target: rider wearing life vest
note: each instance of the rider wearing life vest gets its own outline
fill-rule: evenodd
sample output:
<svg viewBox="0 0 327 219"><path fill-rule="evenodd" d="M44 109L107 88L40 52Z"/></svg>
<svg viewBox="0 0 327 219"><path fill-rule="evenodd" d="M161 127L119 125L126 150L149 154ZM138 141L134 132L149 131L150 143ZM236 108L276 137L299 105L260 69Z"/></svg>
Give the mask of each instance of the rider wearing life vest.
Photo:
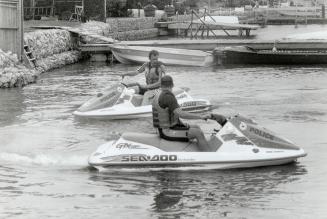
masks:
<svg viewBox="0 0 327 219"><path fill-rule="evenodd" d="M121 76L134 76L139 74L145 72L146 85L141 85L137 83L137 84L139 88L139 94L144 95L147 91L157 89L160 87L161 78L165 73L165 68L162 62L158 61L159 56L159 52L155 50L151 50L149 54L149 62L144 63L142 66L135 71L126 73ZM153 96L152 92L148 92L148 96ZM145 101L148 97L144 97ZM147 104L143 104L141 105L145 105Z"/></svg>
<svg viewBox="0 0 327 219"><path fill-rule="evenodd" d="M209 115L198 115L182 111L172 91L173 86L174 86L172 77L168 75L162 77L161 82L161 91L156 95L152 104L153 122L153 126L158 129L160 137L167 140L174 141L188 141L191 139L197 139L198 145L201 151L210 151L210 148L200 127L196 125L190 125L182 122L179 118L188 119L201 119L206 120L212 117Z"/></svg>
<svg viewBox="0 0 327 219"><path fill-rule="evenodd" d="M139 74L143 72L145 72L145 77L146 85L142 85L138 83L135 84L139 87L139 94L143 95L142 106L146 105L151 104L152 101L155 94L155 90L159 88L162 76L166 73L165 67L162 62L158 61L159 56L159 52L156 50L152 50L149 54L149 62L144 63L140 68L133 72L129 72L122 75L123 77L126 76L134 76Z"/></svg>

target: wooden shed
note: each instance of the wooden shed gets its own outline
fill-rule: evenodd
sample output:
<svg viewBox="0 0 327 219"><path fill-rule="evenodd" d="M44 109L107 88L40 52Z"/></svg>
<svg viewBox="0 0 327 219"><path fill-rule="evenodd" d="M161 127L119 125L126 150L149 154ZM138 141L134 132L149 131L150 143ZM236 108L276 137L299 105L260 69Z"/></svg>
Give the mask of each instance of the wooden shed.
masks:
<svg viewBox="0 0 327 219"><path fill-rule="evenodd" d="M23 4L23 0L1 0L0 3L0 48L4 51L11 51L17 54L19 59L21 59L23 50L23 21L22 16Z"/></svg>

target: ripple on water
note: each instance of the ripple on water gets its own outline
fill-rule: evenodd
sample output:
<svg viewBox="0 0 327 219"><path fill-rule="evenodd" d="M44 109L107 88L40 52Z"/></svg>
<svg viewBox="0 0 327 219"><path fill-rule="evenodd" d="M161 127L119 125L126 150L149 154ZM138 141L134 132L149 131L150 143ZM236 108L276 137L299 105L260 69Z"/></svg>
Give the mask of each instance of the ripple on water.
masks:
<svg viewBox="0 0 327 219"><path fill-rule="evenodd" d="M308 122L327 122L324 117L326 116L326 114L325 112L313 111L291 111L286 114L283 115L283 119L287 121L291 121Z"/></svg>
<svg viewBox="0 0 327 219"><path fill-rule="evenodd" d="M43 74L38 82L22 89L13 89L0 92L0 137L1 141L0 162L0 206L6 208L4 216L13 216L23 214L26 218L61 217L67 218L100 217L113 214L125 219L132 215L136 218L219 218L223 217L238 218L245 218L293 215L315 216L324 215L323 205L326 195L315 196L310 194L324 194L323 177L327 172L323 157L326 155L325 139L321 139L326 118L327 75L325 66L309 67L295 66L289 67L273 66L241 66L218 69L168 66L166 71L174 77L176 86L192 88L189 93L195 97L208 99L220 107L214 111L226 115L240 113L259 122L275 126L275 131L304 144L313 155L307 157L299 163L275 167L225 171L176 171L120 170L100 172L87 168L87 156L101 144L109 140L116 139L120 133L127 131L154 132L150 120L112 121L85 120L74 117L71 113L81 104L98 92L120 81L119 72L135 70L137 66L109 65L102 63L80 63ZM132 79L139 81L145 81L141 75ZM0 210L0 218L4 214ZM309 212L310 208L316 212Z"/></svg>

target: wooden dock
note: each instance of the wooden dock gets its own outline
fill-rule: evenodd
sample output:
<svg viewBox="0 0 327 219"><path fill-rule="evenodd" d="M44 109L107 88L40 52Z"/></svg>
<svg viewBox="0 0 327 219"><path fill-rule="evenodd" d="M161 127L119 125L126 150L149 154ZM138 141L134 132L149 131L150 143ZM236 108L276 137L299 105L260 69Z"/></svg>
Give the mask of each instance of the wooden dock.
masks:
<svg viewBox="0 0 327 219"><path fill-rule="evenodd" d="M78 43L78 47L80 51L93 54L96 60L108 60L111 53L111 49L110 45L114 43L118 45L135 46L161 47L208 51L212 51L217 48L222 48L232 46L249 46L255 49L264 50L264 49L268 50L276 46L277 49L286 50L304 50L308 51L312 50L327 50L327 40L281 40L277 41L273 40L260 40L238 39L185 39L163 40L153 40L131 41L117 41L109 37L107 37L88 32L83 32L77 28L67 27L50 27L52 28L63 29L69 31L77 36L87 36L101 41L101 43L92 43L86 44L82 43Z"/></svg>
<svg viewBox="0 0 327 219"><path fill-rule="evenodd" d="M179 39L175 40L159 40L137 41L122 41L118 43L121 44L135 46L142 46L161 47L176 48L196 50L211 51L217 47L238 46L242 45L246 46L250 46L256 49L271 49L276 43L276 47L281 49L298 50L296 49L305 50L316 50L320 48L323 49L327 49L327 40L282 40L278 41L268 40L250 40L242 39L244 40L224 39L203 39L199 40L183 39Z"/></svg>
<svg viewBox="0 0 327 219"><path fill-rule="evenodd" d="M300 51L308 51L327 50L327 40L316 40L312 41L302 40L286 40L275 42L277 41L268 41L246 40L218 40L214 39L200 40L192 40L161 40L139 41L123 41L113 44L117 45L132 46L159 47L179 49L199 50L204 51L214 51L215 49L238 46L248 46L255 49L260 50L272 50L274 46L279 50ZM90 59L93 61L108 61L112 60L111 51L111 44L106 43L98 44L80 44L79 47L80 51L92 54Z"/></svg>
<svg viewBox="0 0 327 219"><path fill-rule="evenodd" d="M126 46L132 46L127 48L131 48L134 46L142 46L145 48L153 48L158 47L159 52L160 48L185 49L191 51L197 50L206 51L212 52L215 58L215 63L218 64L222 61L218 58L221 56L219 52L230 47L244 46L248 46L258 51L262 50L269 51L273 51L274 47L279 51L289 51L291 54L293 50L295 54L299 51L303 51L308 53L312 52L323 51L327 51L327 40L316 40L312 41L302 40L297 40L269 41L245 40L175 40L154 40L150 41L125 41L117 43L114 43L114 45L123 45L123 49ZM113 59L111 51L112 50L111 45L113 44L80 44L79 49L83 52L92 53L91 60L94 61L112 61Z"/></svg>
<svg viewBox="0 0 327 219"><path fill-rule="evenodd" d="M225 31L234 30L238 30L238 35L241 36L245 35L245 36L249 37L250 35L250 31L258 29L258 26L255 25L239 24L217 23L209 22L204 24L208 25L207 26L207 28L209 28L213 31L220 30ZM167 29L170 30L181 31L185 31L190 29L190 25L192 25L193 26L191 28L195 31L202 31L201 29L204 25L199 21L194 21L193 23L191 22L185 22L175 23L177 22L171 23L167 22ZM226 35L230 36L230 33Z"/></svg>
<svg viewBox="0 0 327 219"><path fill-rule="evenodd" d="M178 22L174 21L175 22L158 22L156 26L159 28L159 33L168 33L174 31L179 35L183 32L187 37L188 33L191 37L191 38L196 37L200 34L203 38L205 31L208 38L210 32L214 37L218 37L217 36L215 31L219 30L224 32L228 37L232 35L227 31L234 30L238 30L238 36L244 36L249 37L251 30L255 30L259 28L257 25L239 24L238 21L239 20L230 22L220 18L216 21L215 16L211 16L206 10L201 16L193 10L191 12L191 20L189 21Z"/></svg>

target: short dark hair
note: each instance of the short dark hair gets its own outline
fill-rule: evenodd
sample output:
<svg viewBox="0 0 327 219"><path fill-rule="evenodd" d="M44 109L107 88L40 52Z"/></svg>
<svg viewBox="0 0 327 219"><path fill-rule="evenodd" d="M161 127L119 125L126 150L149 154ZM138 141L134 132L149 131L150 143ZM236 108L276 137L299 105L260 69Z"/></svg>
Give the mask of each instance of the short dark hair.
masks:
<svg viewBox="0 0 327 219"><path fill-rule="evenodd" d="M150 59L152 55L159 55L159 52L156 50L151 50L149 53L149 59Z"/></svg>
<svg viewBox="0 0 327 219"><path fill-rule="evenodd" d="M166 75L162 77L161 80L161 87L167 87L165 88L169 87L173 87L174 86L173 79L171 76L167 75Z"/></svg>

